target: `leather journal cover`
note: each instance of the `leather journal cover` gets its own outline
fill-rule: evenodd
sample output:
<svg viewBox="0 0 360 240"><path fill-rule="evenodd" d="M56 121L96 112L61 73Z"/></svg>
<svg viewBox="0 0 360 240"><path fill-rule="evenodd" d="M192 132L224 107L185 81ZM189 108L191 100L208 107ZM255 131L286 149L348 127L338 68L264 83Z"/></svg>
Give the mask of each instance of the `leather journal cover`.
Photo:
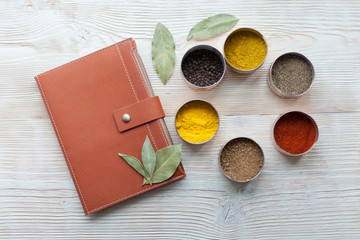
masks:
<svg viewBox="0 0 360 240"><path fill-rule="evenodd" d="M162 183L142 186L144 178L139 174L121 158L117 154L121 153L134 156L140 160L142 146L147 135L156 151L169 145L173 144L163 118L165 115L159 99L153 92L151 85L140 57L137 52L135 43L132 39L128 39L41 74L35 77L74 183L86 215L105 208L145 192L186 176L181 163L173 176ZM126 123L122 120L124 114L130 114L130 121Z"/></svg>

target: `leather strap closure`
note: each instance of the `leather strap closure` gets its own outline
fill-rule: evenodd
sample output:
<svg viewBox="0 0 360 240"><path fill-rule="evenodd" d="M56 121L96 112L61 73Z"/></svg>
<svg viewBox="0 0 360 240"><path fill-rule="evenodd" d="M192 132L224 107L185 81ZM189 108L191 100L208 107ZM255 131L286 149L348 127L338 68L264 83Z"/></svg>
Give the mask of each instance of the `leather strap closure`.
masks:
<svg viewBox="0 0 360 240"><path fill-rule="evenodd" d="M130 105L121 108L114 111L113 114L117 126L119 131L123 132L136 127L144 124L159 118L165 117L165 114L158 96L154 96L140 101Z"/></svg>

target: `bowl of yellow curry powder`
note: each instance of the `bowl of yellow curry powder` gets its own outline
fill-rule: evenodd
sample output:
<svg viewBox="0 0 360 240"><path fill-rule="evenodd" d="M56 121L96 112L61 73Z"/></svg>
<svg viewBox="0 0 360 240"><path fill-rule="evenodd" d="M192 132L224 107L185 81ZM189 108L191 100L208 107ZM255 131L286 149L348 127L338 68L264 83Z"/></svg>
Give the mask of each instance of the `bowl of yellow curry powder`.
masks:
<svg viewBox="0 0 360 240"><path fill-rule="evenodd" d="M225 59L229 67L236 72L241 73L250 73L256 71L264 63L267 53L268 48L265 39L262 34L258 31L254 29L248 28L241 28L232 32L227 38L224 44L224 51Z"/></svg>
<svg viewBox="0 0 360 240"><path fill-rule="evenodd" d="M207 142L212 139L215 135L218 129L219 125L219 115L213 105L208 102L204 100L196 99L197 100L192 100L182 105L176 113L175 122L177 132L182 139L187 142L193 144L202 144Z"/></svg>

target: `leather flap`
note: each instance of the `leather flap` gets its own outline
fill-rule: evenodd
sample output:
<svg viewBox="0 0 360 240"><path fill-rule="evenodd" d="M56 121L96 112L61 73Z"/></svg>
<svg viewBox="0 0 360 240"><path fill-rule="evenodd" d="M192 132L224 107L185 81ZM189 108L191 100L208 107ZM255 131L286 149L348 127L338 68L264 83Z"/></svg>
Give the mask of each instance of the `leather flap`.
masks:
<svg viewBox="0 0 360 240"><path fill-rule="evenodd" d="M122 132L149 122L159 118L165 117L165 114L158 96L154 96L156 97L151 97L119 109L115 110L113 113L113 115L119 131Z"/></svg>

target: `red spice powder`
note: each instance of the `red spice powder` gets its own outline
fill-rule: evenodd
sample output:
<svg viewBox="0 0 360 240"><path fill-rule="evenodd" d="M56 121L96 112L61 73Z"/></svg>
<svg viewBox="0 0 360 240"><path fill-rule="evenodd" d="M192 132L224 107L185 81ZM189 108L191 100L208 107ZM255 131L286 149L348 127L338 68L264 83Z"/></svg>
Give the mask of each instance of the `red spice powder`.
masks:
<svg viewBox="0 0 360 240"><path fill-rule="evenodd" d="M274 130L274 134L275 140L279 147L289 153L294 154L300 154L305 152L310 149L317 139L318 132L314 122L306 115L300 112L289 112L280 118L275 125Z"/></svg>

